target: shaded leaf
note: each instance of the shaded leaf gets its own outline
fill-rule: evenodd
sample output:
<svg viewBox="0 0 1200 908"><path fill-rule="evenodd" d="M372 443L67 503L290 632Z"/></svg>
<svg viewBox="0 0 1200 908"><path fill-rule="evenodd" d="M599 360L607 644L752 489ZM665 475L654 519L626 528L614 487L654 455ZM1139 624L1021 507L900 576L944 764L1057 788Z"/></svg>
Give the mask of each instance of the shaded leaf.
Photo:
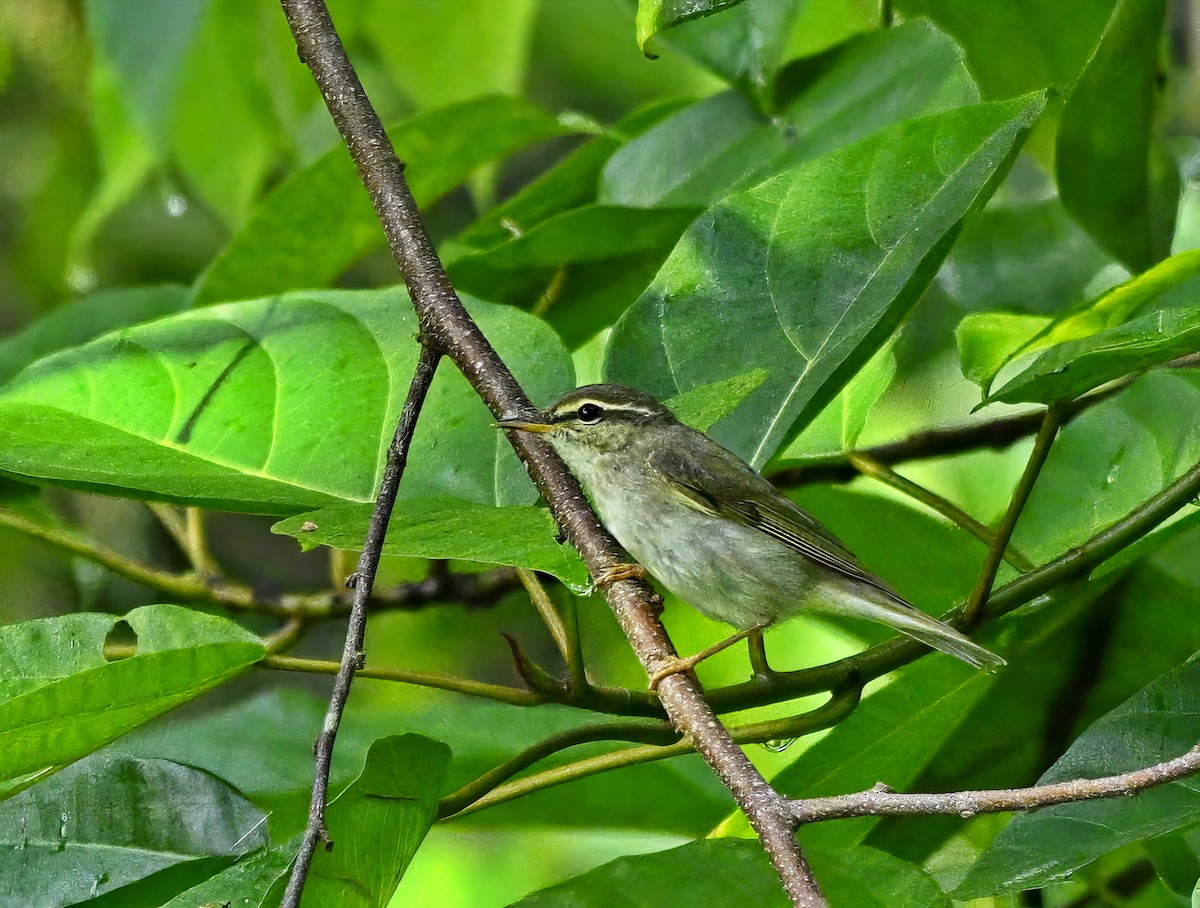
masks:
<svg viewBox="0 0 1200 908"><path fill-rule="evenodd" d="M639 386L661 397L670 397L696 386L743 372L748 349L771 376L733 415L714 426L713 436L760 468L839 391L885 341L931 279L962 218L987 198L1043 104L1040 96L965 108L900 124L868 140L821 158L725 199L701 216L687 231L650 288L616 325L606 349L605 378ZM829 237L839 236L838 255L830 256Z"/></svg>
<svg viewBox="0 0 1200 908"><path fill-rule="evenodd" d="M272 191L193 288L193 303L198 305L328 284L370 249L383 246L384 234L347 151L340 145L291 176ZM490 97L465 102L417 116L388 132L395 148L407 165L406 174L417 202L423 208L466 179L473 170L528 144L567 132L552 117L520 99Z"/></svg>
<svg viewBox="0 0 1200 908"><path fill-rule="evenodd" d="M334 849L319 849L315 854L303 898L303 905L384 908L434 819L450 755L447 745L419 735L405 735L383 738L372 743L361 774L329 804L325 820Z"/></svg>
<svg viewBox="0 0 1200 908"><path fill-rule="evenodd" d="M662 121L616 151L604 168L599 201L630 206L707 207L731 190L748 187L765 177L861 139L902 120L975 102L978 96L955 42L925 22L914 22L886 32L861 36L833 52L823 67L788 105L768 120L740 95L730 92L695 103Z"/></svg>
<svg viewBox="0 0 1200 908"><path fill-rule="evenodd" d="M614 904L636 908L656 908L663 905L693 905L740 904L759 906L783 906L791 903L758 841L718 838L700 841L646 855L623 857L513 903L513 908L547 908L569 904L578 908L605 908ZM950 904L935 882L919 868L870 847L852 851L807 849L805 854L826 898L834 905L851 905L866 908L941 908Z"/></svg>
<svg viewBox="0 0 1200 908"><path fill-rule="evenodd" d="M223 782L201 771L173 762L96 754L0 805L0 890L7 905L36 905L43 908L68 905L121 888L170 867L215 856L235 856L267 845L264 813Z"/></svg>
<svg viewBox="0 0 1200 908"><path fill-rule="evenodd" d="M959 898L971 898L1029 888L1066 878L1074 871L1119 846L1176 830L1200 820L1200 781L1193 777L1140 793L1134 798L1115 798L1055 806L1015 817L975 864L953 894ZM1169 759L1189 751L1200 737L1200 660L1194 657L1185 664L1164 675L1092 725L1038 782L1043 784L1123 773Z"/></svg>
<svg viewBox="0 0 1200 908"><path fill-rule="evenodd" d="M222 900L229 900L243 908L267 908L272 905L267 896L271 890L289 870L299 846L297 842L270 848L263 848L245 855L234 864L184 892L164 904L162 908L193 908L197 906L220 905Z"/></svg>
<svg viewBox="0 0 1200 908"><path fill-rule="evenodd" d="M1157 64L1167 0L1119 0L1096 50L1072 92L1063 111L1057 137L1056 175L1063 204L1101 245L1137 272L1168 256L1178 202L1179 179L1175 163L1155 135L1155 110L1159 89Z"/></svg>
<svg viewBox="0 0 1200 908"><path fill-rule="evenodd" d="M82 344L109 331L157 318L184 309L187 297L187 289L177 285L101 291L84 299L66 304L37 320L21 331L0 341L0 386L30 363L57 351Z"/></svg>
<svg viewBox="0 0 1200 908"><path fill-rule="evenodd" d="M989 393L992 382L1002 367L1011 360L1015 352L1023 348L1050 324L1050 319L1044 316L995 311L970 314L960 322L955 332L963 376L979 386L985 395Z"/></svg>
<svg viewBox="0 0 1200 908"><path fill-rule="evenodd" d="M556 543L557 526L551 513L543 507L493 507L459 500L441 499L412 499L399 502L392 518L383 548L384 553L438 559L454 559L517 566L554 575L578 592L588 585L588 573L573 546ZM366 504L353 508L333 508L305 513L274 524L272 532L296 537L306 551L322 544L349 551L361 549L373 506Z"/></svg>

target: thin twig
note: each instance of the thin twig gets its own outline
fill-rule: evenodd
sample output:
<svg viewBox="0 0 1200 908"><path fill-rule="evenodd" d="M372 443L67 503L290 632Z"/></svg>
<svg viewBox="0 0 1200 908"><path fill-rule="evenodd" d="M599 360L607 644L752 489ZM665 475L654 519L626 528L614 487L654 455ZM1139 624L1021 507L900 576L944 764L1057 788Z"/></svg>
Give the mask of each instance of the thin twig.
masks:
<svg viewBox="0 0 1200 908"><path fill-rule="evenodd" d="M322 0L281 0L302 61L309 67L381 221L392 253L405 279L424 334L451 358L497 418L532 410L532 404L458 299L432 246L394 150L349 61ZM658 692L674 726L695 741L698 752L720 777L752 825L795 905L817 906L826 904L795 839L781 798L738 747L707 704L697 683L679 673L662 682ZM510 432L510 440L569 541L577 548L592 577L601 577L624 558L621 550L590 509L575 478L543 439ZM646 582L630 578L607 586L604 594L645 669L652 676L678 657L651 605L652 590Z"/></svg>
<svg viewBox="0 0 1200 908"><path fill-rule="evenodd" d="M519 567L516 574L528 593L531 601L549 632L564 662L568 659L571 648L568 631L560 615L541 582L533 572Z"/></svg>
<svg viewBox="0 0 1200 908"><path fill-rule="evenodd" d="M966 600L961 619L964 626L970 628L974 626L981 615L990 593L1005 550L1008 546L1014 529L1045 462L1062 423L1061 408L1052 405L1046 412L1028 461L987 553L977 582Z"/></svg>
<svg viewBox="0 0 1200 908"><path fill-rule="evenodd" d="M494 782L491 772L445 798L439 809L439 818L454 819L551 787L621 768L663 760L696 752L694 741L687 736L668 744L651 744L614 751L574 761L495 786L484 794L488 782ZM835 725L843 720L857 707L862 689L856 682L845 686L819 707L801 715L728 728L730 735L740 745L800 737ZM498 775L521 768L545 757L556 750L575 745L567 733L537 745L492 771ZM616 726L618 733L610 736L609 740L633 740L625 726ZM646 736L654 735L653 727L647 727Z"/></svg>
<svg viewBox="0 0 1200 908"><path fill-rule="evenodd" d="M996 535L985 525L947 499L900 475L888 466L861 452L851 452L848 456L851 463L860 473L892 487L941 514L988 546L993 544ZM1009 545L1004 551L1003 558L1019 571L1026 572L1034 569L1035 565Z"/></svg>
<svg viewBox="0 0 1200 908"><path fill-rule="evenodd" d="M866 448L858 452L880 463L889 464L939 457L982 449L1002 449L1037 432L1042 424L1045 410L1034 411L956 426L923 431L900 440ZM849 453L844 452L811 458L771 473L769 479L778 486L789 487L816 482L838 482L851 480L858 474L851 462ZM1064 425L1077 415L1125 389L1134 380L1130 377L1062 405L1062 421Z"/></svg>
<svg viewBox="0 0 1200 908"><path fill-rule="evenodd" d="M324 819L334 743L356 670L361 667L364 659L363 647L369 601L390 518L407 461L409 448L420 412L440 359L440 353L422 343L415 370L394 436L388 452L378 495L371 517L357 572L352 576L354 595L341 662L322 729L314 747L316 769L308 820L303 838L282 903L283 908L298 908L313 856L319 843L331 847Z"/></svg>
<svg viewBox="0 0 1200 908"><path fill-rule="evenodd" d="M1133 795L1152 787L1179 780L1200 771L1200 745L1183 756L1151 766L1121 774L1093 779L1081 779L1017 789L984 790L929 794L899 794L883 786L857 793L792 801L791 811L798 824L863 816L952 814L968 817L985 812L1028 811L1054 805L1093 799Z"/></svg>

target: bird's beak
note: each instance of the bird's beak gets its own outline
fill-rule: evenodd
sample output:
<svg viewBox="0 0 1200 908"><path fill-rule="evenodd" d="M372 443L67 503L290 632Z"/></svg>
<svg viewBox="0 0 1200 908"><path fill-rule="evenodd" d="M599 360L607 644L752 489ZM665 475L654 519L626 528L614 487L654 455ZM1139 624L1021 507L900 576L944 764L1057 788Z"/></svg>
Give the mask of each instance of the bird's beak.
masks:
<svg viewBox="0 0 1200 908"><path fill-rule="evenodd" d="M493 427L500 429L512 429L540 434L549 432L555 427L551 424L528 419L516 418L511 418L498 421L493 423Z"/></svg>

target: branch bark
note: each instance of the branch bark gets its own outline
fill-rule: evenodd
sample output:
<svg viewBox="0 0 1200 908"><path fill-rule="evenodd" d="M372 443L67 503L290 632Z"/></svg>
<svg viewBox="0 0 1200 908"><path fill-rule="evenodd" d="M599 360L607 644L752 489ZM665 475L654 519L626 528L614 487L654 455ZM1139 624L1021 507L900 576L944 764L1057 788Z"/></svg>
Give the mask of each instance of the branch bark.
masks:
<svg viewBox="0 0 1200 908"><path fill-rule="evenodd" d="M863 816L954 814L967 817L984 812L1029 811L1048 806L1085 800L1134 795L1148 788L1172 782L1200 771L1200 744L1186 754L1174 759L1126 773L1094 779L1082 779L1025 788L916 794L897 793L884 786L852 794L792 801L791 811L798 824Z"/></svg>
<svg viewBox="0 0 1200 908"><path fill-rule="evenodd" d="M418 314L424 340L451 358L497 418L531 411L531 403L459 301L432 246L398 160L345 52L322 0L281 0L301 58L312 72L379 217ZM795 906L817 906L826 904L796 842L784 800L766 781L728 734L704 699L697 683L681 674L667 676L658 691L673 725L690 740L729 790L754 827ZM547 444L519 432L511 441L569 541L575 545L594 578L623 560L619 547L594 516L577 482ZM610 584L604 594L649 675L675 660L675 651L651 606L652 589L644 582L631 579Z"/></svg>

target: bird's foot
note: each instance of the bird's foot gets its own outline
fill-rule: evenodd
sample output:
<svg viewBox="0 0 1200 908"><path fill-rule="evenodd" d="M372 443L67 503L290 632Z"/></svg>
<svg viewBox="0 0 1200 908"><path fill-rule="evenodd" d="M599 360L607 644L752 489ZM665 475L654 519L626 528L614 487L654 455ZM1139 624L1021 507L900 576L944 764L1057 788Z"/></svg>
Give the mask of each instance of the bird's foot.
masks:
<svg viewBox="0 0 1200 908"><path fill-rule="evenodd" d="M603 589L618 581L630 579L644 580L647 576L647 571L642 565L635 563L618 563L607 568L594 580L590 587L591 591Z"/></svg>
<svg viewBox="0 0 1200 908"><path fill-rule="evenodd" d="M674 657L654 672L650 679L649 689L655 692L662 680L672 675L691 671L701 662L742 640L749 636L760 633L765 625L755 625L710 646L691 656L684 658Z"/></svg>

